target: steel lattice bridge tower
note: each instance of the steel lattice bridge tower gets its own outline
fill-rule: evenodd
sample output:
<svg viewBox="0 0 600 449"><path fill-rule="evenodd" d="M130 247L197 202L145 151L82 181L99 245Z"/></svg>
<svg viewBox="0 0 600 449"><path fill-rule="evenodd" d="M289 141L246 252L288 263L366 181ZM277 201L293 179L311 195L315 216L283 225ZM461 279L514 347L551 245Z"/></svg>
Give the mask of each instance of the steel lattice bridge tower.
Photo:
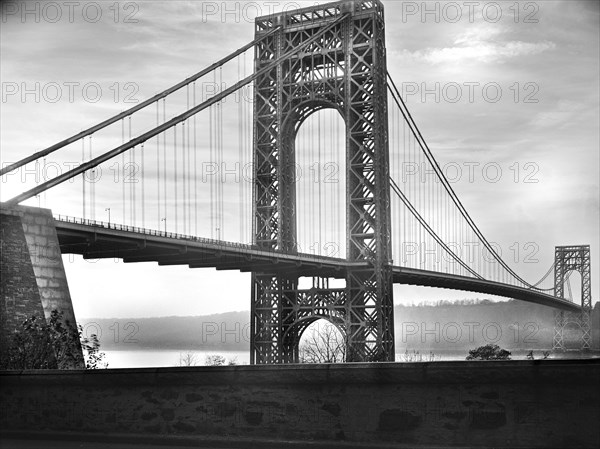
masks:
<svg viewBox="0 0 600 449"><path fill-rule="evenodd" d="M346 289L329 289L325 279L315 281L313 290L298 290L298 276L255 272L252 277L251 336L251 362L256 363L297 362L299 338L306 327L320 317L325 317L343 329L346 336L349 361L394 361L394 345L389 188L385 29L383 8L379 2L346 2L304 9L291 13L256 18L257 38L278 26L278 31L262 41L256 53L255 67L259 68L326 28L325 32L311 46L310 50L290 56L256 81L254 132L255 136L254 154L256 169L254 216L255 243L262 249L296 251L296 202L294 174L296 133L305 119L318 110L329 108L336 110L343 117L347 132L345 145L347 190L346 194L347 258L349 262L368 262L368 268L347 269ZM343 21L339 20L340 14L347 14Z"/></svg>
<svg viewBox="0 0 600 449"><path fill-rule="evenodd" d="M591 314L592 310L591 279L590 245L581 245L577 246L560 246L555 248L555 265L554 274L555 296L565 298L564 286L571 272L576 271L581 274L581 312L554 311L555 323L554 328L553 349L565 350L564 339L564 328L571 323L577 325L581 330L581 350L591 350Z"/></svg>
<svg viewBox="0 0 600 449"><path fill-rule="evenodd" d="M531 284L519 276L481 232L448 181L412 116L386 66L384 6L377 0L348 0L257 18L254 40L193 75L129 109L0 169L0 177L52 157L81 157L82 164L36 184L2 204L2 244L19 248L15 252L5 251L1 255L21 254L20 260L4 260L7 266L30 266L36 286L13 283L17 290L38 292L25 300L36 310L41 309L40 298L60 298L75 320L63 268L54 273L65 280L63 287L48 287L48 279L34 277L57 269L37 257L37 242L43 242L64 254L79 254L89 259L118 258L129 264L143 262L251 272L251 363L266 364L299 362L299 339L310 324L322 318L336 325L344 336L346 361L394 361L393 283L437 287L515 298L556 308L553 349L564 349L563 332L567 323L576 322L582 331L582 349L590 348L591 287L589 246L556 247L555 261L539 282ZM302 151L302 126L314 113L327 109L342 118L345 191L318 191L319 205L303 211L299 196L311 203L317 197L296 178L297 161L316 158L309 150ZM234 197L224 195L223 178L212 178L204 190L198 163L219 167L237 154L238 162L251 161L249 186L239 181L238 209L224 211ZM53 216L50 210L19 205L51 190L70 198L72 193L58 190L80 178L82 218ZM311 231L320 233L326 220L336 221L332 239L345 235L343 255L310 254L301 249ZM97 170L109 172L119 159L123 166L121 193L107 176L104 185L85 181ZM343 213L334 212L321 221L321 197L340 194ZM98 187L103 207L110 203L121 223L96 221ZM579 271L582 277L581 305L570 298L569 273ZM197 81L212 79L219 87L205 99L196 102ZM423 167L427 178L405 179L399 167L406 163ZM139 168L140 182L124 182L126 166ZM252 102L225 102L242 94L242 88L250 88ZM477 257L460 252L461 244L480 245ZM226 221L235 215L239 231L232 236L220 232L235 227ZM19 318L24 308L16 304L6 315ZM226 139L224 121L238 134ZM312 288L300 289L301 280L312 278ZM344 280L345 286L332 288L329 279ZM167 103L178 111L168 118ZM326 132L338 136L333 123ZM6 326L0 330L8 336L13 330ZM223 72L230 82L222 85ZM547 278L554 286L541 285ZM422 252L408 251L418 245Z"/></svg>

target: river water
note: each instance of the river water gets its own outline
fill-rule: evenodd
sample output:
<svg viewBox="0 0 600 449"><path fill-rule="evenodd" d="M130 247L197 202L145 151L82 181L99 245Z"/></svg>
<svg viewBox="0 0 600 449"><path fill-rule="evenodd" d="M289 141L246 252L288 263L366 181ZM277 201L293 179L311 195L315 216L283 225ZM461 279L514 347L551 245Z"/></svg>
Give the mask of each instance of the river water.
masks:
<svg viewBox="0 0 600 449"><path fill-rule="evenodd" d="M227 362L232 361L239 365L249 364L249 351L190 351L186 349L181 350L110 350L102 351L106 354L104 360L109 364L108 368L136 368L155 367L200 366L205 365L207 356L222 355ZM433 351L425 350L416 352L415 350L396 354L396 362L460 361L464 361L469 350L447 350ZM576 351L550 353L549 358L554 359L575 359L592 357L596 358L600 357L598 353L586 355ZM511 359L516 360L526 360L529 349L519 350L511 350ZM543 359L543 350L534 350L533 354L535 359Z"/></svg>

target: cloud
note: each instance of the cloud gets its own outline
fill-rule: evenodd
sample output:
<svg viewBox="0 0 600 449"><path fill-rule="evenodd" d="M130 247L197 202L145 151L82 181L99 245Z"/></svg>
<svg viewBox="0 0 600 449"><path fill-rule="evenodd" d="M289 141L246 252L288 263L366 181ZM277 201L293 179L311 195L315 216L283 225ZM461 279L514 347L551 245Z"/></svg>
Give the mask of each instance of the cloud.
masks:
<svg viewBox="0 0 600 449"><path fill-rule="evenodd" d="M537 54L556 49L556 43L546 40L535 42L526 42L519 40L502 41L502 35L506 33L502 28L489 26L477 26L457 34L453 42L453 46L447 47L430 47L412 52L408 51L403 52L404 56L415 61L419 61L434 65L443 64L459 65L473 61L488 63L504 62L508 59Z"/></svg>
<svg viewBox="0 0 600 449"><path fill-rule="evenodd" d="M403 51L403 57L417 61L421 61L432 65L443 64L449 64L460 65L467 62L476 61L487 63L499 62L503 62L507 59L536 54L555 49L556 45L554 43L546 41L537 43L533 43L518 41L511 41L503 44L478 42L474 43L467 43L452 47L438 48L429 48L414 52Z"/></svg>
<svg viewBox="0 0 600 449"><path fill-rule="evenodd" d="M549 128L561 127L561 126L569 123L574 117L583 112L584 112L586 105L581 104L570 100L560 100L554 108L545 110L539 113L532 119L531 124L536 127Z"/></svg>

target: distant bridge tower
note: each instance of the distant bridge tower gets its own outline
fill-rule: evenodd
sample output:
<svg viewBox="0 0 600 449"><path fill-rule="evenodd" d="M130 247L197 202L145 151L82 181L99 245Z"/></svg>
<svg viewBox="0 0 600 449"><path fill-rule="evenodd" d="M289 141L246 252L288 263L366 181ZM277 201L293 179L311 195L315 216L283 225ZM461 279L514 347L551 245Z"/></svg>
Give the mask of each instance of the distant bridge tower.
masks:
<svg viewBox="0 0 600 449"><path fill-rule="evenodd" d="M346 254L349 262L357 262L346 273L346 288L330 290L326 279L314 278L313 289L298 290L298 275L290 272L252 272L251 332L251 364L286 363L298 361L299 338L308 325L320 318L325 318L337 325L346 335L348 361L394 361L394 336L391 255L386 74L386 55L383 5L377 0L344 1L256 18L256 37L280 27L279 31L258 44L255 59L256 71L323 30L327 32L307 49L286 59L275 68L257 79L255 85L254 134L254 243L262 249L297 252L295 176L295 136L304 120L317 111L328 108L337 110L344 120L346 129Z"/></svg>
<svg viewBox="0 0 600 449"><path fill-rule="evenodd" d="M581 350L589 350L591 347L591 313L592 309L591 286L590 249L589 245L581 246L560 246L555 248L555 274L554 281L556 297L564 298L564 285L570 271L578 271L581 276L581 304L582 308L581 312L567 312L559 310L555 310L554 314L555 320L553 344L553 349L564 350L564 330L566 325L570 323L575 323L581 328Z"/></svg>

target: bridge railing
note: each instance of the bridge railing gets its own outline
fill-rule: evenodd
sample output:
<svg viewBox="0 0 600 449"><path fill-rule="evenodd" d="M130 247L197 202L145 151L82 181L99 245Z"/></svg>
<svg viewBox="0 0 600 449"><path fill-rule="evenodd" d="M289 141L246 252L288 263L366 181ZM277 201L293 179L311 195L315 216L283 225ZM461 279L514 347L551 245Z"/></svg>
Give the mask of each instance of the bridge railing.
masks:
<svg viewBox="0 0 600 449"><path fill-rule="evenodd" d="M87 219L61 215L54 215L55 220L62 222L114 230L146 235L162 237L192 242L200 242L210 244L217 246L223 246L236 249L242 249L266 252L277 255L283 255L298 256L319 262L336 262L345 261L345 259L335 258L311 254L286 252L277 250L269 250L261 248L255 245L246 244L193 236L138 227ZM556 297L554 298L563 302L572 303L572 299ZM547 295L549 293L536 289L531 289ZM488 280L481 280L485 282L500 283Z"/></svg>
<svg viewBox="0 0 600 449"><path fill-rule="evenodd" d="M345 259L336 258L305 253L289 252L278 250L269 250L256 245L240 243L182 234L139 227L106 222L56 214L53 218L59 222L78 224L87 226L146 235L169 238L192 242L197 242L236 249L241 249L265 252L282 255L299 256L317 261L333 261L338 262Z"/></svg>

